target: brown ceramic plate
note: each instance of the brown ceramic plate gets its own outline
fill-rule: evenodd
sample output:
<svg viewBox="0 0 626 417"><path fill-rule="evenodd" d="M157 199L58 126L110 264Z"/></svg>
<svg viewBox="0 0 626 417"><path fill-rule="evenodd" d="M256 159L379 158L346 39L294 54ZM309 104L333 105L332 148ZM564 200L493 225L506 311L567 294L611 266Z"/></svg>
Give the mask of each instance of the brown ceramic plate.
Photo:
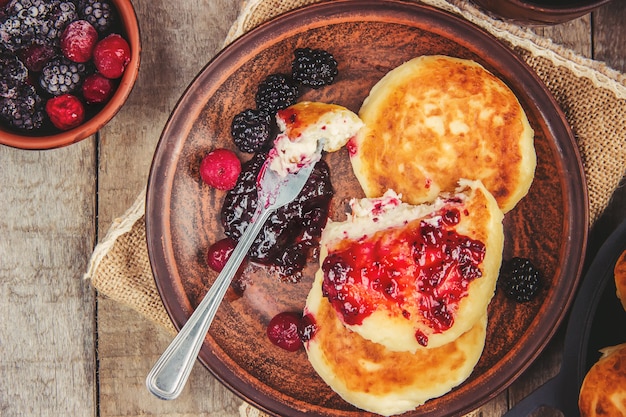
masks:
<svg viewBox="0 0 626 417"><path fill-rule="evenodd" d="M485 351L469 380L445 396L429 402L408 415L448 416L470 411L500 393L537 357L557 328L571 302L580 275L588 220L585 187L580 158L564 116L537 77L518 57L492 37L459 18L428 7L406 2L372 0L319 3L287 14L248 33L216 56L190 85L173 112L163 132L155 154L148 185L146 220L149 254L156 282L164 303L176 327L181 328L217 275L208 268L204 256L209 245L223 236L219 213L224 193L210 189L199 180L198 169L201 158L213 147L235 148L229 134L232 116L253 105L257 85L270 73L289 72L294 49L305 46L329 50L339 62L339 77L332 86L305 93L304 99L339 103L357 112L371 87L387 72L410 58L425 54L443 54L476 60L507 82L520 99L536 132L538 163L535 180L528 196L505 217L505 258L516 255L532 258L546 276L547 285L533 303L521 304L506 300L499 291L490 305L490 320ZM248 268L245 273L250 283L242 297L230 292L222 304L201 351L200 360L224 384L252 404L274 415L359 416L364 414L341 399L315 373L302 350L291 354L272 345L265 336L265 326L276 313L287 310L302 310L316 268L313 262L301 282L296 284L277 281L260 268ZM348 199L362 196L345 150L325 156L331 168L335 196L332 208L333 218L342 220Z"/></svg>

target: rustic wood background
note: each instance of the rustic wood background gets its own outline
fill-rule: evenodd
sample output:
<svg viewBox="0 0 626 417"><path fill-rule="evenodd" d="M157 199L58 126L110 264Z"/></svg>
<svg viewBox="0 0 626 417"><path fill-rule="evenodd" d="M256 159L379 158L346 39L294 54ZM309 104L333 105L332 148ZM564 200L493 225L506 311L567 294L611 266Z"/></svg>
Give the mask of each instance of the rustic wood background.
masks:
<svg viewBox="0 0 626 417"><path fill-rule="evenodd" d="M68 415L75 417L151 416L237 416L241 401L219 383L203 367L195 366L188 386L179 400L171 402L160 401L149 394L144 386L145 376L154 362L171 340L171 336L130 309L97 294L82 277L95 244L106 232L113 219L123 214L146 183L153 152L168 115L192 78L220 48L230 26L236 18L240 4L232 0L188 0L177 2L158 0L134 0L134 4L139 18L143 45L140 75L129 101L115 119L94 137L65 148L48 151L26 151L0 146L0 324L0 415L7 417L27 416L54 417ZM536 32L570 48L584 56L607 62L613 68L626 73L626 1L616 0L592 14L558 26L533 28ZM507 391L471 414L477 416L501 416L508 408L556 372L559 364L562 335L558 335L539 360ZM609 209L592 230L589 248L589 258L612 230L625 219L626 193L623 186L616 195ZM547 410L540 415L551 416L555 413Z"/></svg>

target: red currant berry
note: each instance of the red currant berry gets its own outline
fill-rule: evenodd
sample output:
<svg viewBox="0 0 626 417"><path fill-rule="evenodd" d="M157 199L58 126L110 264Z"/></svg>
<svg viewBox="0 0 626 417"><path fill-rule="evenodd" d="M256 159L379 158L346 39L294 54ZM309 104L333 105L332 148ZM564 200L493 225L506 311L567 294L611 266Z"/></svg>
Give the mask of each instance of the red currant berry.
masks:
<svg viewBox="0 0 626 417"><path fill-rule="evenodd" d="M131 57L130 47L127 41L118 34L111 34L97 43L93 52L93 61L98 71L104 76L111 79L116 79L121 77L124 72L126 67L130 61Z"/></svg>
<svg viewBox="0 0 626 417"><path fill-rule="evenodd" d="M46 111L53 125L59 129L64 130L68 130L78 126L83 122L85 116L84 107L81 101L75 96L68 94L55 97L47 101L46 106Z"/></svg>
<svg viewBox="0 0 626 417"><path fill-rule="evenodd" d="M236 245L236 244L232 239L228 238L224 238L212 244L209 248L207 254L207 262L210 268L217 272L221 272L233 251Z"/></svg>
<svg viewBox="0 0 626 417"><path fill-rule="evenodd" d="M212 151L203 158L200 165L200 175L203 181L213 187L222 190L228 190L234 187L241 171L241 162L235 153L229 149L220 148Z"/></svg>

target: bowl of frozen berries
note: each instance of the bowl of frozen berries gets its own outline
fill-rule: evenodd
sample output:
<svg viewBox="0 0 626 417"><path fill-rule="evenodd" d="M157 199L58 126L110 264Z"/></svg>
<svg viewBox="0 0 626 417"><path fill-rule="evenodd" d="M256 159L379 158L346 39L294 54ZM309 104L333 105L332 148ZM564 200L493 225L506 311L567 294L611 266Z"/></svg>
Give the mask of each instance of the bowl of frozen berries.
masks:
<svg viewBox="0 0 626 417"><path fill-rule="evenodd" d="M114 117L127 100L138 75L141 48L137 17L130 0L0 0L0 144L23 149L48 149L62 147L82 140L94 134Z"/></svg>

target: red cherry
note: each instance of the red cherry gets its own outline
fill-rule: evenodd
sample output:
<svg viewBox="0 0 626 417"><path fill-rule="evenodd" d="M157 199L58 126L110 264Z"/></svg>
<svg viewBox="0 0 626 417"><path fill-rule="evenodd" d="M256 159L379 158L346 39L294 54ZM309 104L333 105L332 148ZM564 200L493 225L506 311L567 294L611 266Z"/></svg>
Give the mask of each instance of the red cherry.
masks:
<svg viewBox="0 0 626 417"><path fill-rule="evenodd" d="M200 175L203 181L213 187L222 190L228 190L234 187L241 171L241 162L235 153L229 149L220 148L212 151L203 158L200 165Z"/></svg>
<svg viewBox="0 0 626 417"><path fill-rule="evenodd" d="M273 344L286 350L292 352L299 350L303 345L300 336L301 318L298 314L291 312L282 312L272 318L267 328L266 332L269 339Z"/></svg>
<svg viewBox="0 0 626 417"><path fill-rule="evenodd" d="M207 254L207 262L210 268L219 273L224 267L230 256L235 248L236 244L232 239L228 238L224 238L216 242L209 247Z"/></svg>
<svg viewBox="0 0 626 417"><path fill-rule="evenodd" d="M111 79L116 79L121 77L124 72L126 67L130 61L131 57L130 47L127 41L118 34L111 34L97 43L93 52L93 61L98 71L104 76Z"/></svg>
<svg viewBox="0 0 626 417"><path fill-rule="evenodd" d="M59 129L64 130L68 130L78 126L83 122L85 116L84 107L81 101L75 96L68 94L55 97L47 101L46 106L46 111L53 125Z"/></svg>

